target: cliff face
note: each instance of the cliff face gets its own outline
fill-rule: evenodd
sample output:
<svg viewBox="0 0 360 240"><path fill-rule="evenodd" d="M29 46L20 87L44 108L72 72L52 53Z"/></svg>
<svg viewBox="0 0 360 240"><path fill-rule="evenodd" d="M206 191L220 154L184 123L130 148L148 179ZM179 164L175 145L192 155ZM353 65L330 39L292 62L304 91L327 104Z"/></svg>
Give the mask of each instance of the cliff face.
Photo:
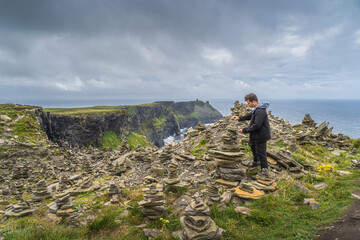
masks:
<svg viewBox="0 0 360 240"><path fill-rule="evenodd" d="M195 127L200 120L203 123L212 123L218 121L222 116L220 112L219 112L208 103L210 102L196 101L192 101L190 102L176 102L174 105L174 111L179 123L180 128L189 127Z"/></svg>
<svg viewBox="0 0 360 240"><path fill-rule="evenodd" d="M66 141L71 145L85 146L91 144L98 146L102 144L103 135L110 130L120 136L127 136L131 132L135 132L145 136L157 146L162 147L164 144L163 139L174 134L179 134L180 128L194 126L200 121L204 123L214 122L223 116L208 103L199 101L175 103L171 101L165 102L156 102L151 104L132 106L121 106L112 112L108 112L92 114L86 114L70 116L56 114L52 114L48 112L40 112L39 116L42 121L42 127L48 136L48 138L54 142L60 143Z"/></svg>

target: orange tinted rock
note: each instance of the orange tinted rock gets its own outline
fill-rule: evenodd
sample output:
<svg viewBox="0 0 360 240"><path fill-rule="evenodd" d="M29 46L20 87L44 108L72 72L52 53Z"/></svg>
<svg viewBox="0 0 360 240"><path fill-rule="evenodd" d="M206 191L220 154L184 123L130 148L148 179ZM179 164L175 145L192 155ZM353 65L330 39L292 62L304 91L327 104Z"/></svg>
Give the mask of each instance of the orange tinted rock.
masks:
<svg viewBox="0 0 360 240"><path fill-rule="evenodd" d="M237 196L241 198L248 199L258 199L264 194L263 192L258 190L254 187L253 189L253 193L250 193L243 190L237 187L235 188L234 189L234 194Z"/></svg>
<svg viewBox="0 0 360 240"><path fill-rule="evenodd" d="M267 186L274 185L274 182L276 187L277 185L275 181L270 181L260 180L261 179L257 180L258 183L259 181L259 183Z"/></svg>
<svg viewBox="0 0 360 240"><path fill-rule="evenodd" d="M277 161L270 157L267 157L268 162L271 164L272 164L276 165L277 163Z"/></svg>

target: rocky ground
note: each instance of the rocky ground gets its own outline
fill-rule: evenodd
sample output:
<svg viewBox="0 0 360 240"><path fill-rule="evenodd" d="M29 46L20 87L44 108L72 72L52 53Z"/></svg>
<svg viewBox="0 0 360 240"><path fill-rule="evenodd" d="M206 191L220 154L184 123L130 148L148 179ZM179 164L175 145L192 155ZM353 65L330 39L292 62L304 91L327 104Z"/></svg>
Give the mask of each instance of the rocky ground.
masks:
<svg viewBox="0 0 360 240"><path fill-rule="evenodd" d="M272 137L268 144L269 174L260 174L260 168L251 168L251 152L247 145L248 137L236 131L249 123L233 121L227 116L207 127L200 123L194 128L190 128L182 142L169 144L162 149L151 146L144 147L138 146L132 152L125 141L116 149L104 148L100 150L91 146L84 148L74 148L64 143L61 147L49 141L41 130L40 122L35 116L33 107L11 106L1 108L0 117L1 131L0 146L0 169L2 218L0 223L5 224L11 218L18 218L33 214L39 214L50 222L63 223L73 226L86 226L96 218L94 209L104 206L117 206L123 208L125 216L132 207L129 203L136 202L146 220L138 227L144 229L144 236L156 237L162 234L160 230L147 228L149 221L162 218L170 208L176 208L175 214L180 219L181 229L172 233L172 237L183 239L219 239L226 235L226 231L216 225L210 217L209 206L215 205L222 209L230 205L237 207L235 211L246 214L248 210L243 206L265 195L277 195L279 181L293 181L298 188L307 191L326 188L326 183L321 182L312 186L304 185L300 180L305 176L315 176L322 172L334 171L334 165L324 165L323 161L316 160L315 152L301 150L303 146L319 146L331 156L338 156L346 154L355 156L349 169L360 169L360 160L355 159L359 152L347 137L339 133L333 133L326 122L317 125L307 114L302 123L294 125L269 113ZM241 115L251 110L245 105L235 102L231 115ZM315 210L322 205L314 199L304 199L305 203ZM176 199L169 198L171 192L180 193ZM348 171L338 171L339 175L352 174ZM353 223L359 219L352 218Z"/></svg>

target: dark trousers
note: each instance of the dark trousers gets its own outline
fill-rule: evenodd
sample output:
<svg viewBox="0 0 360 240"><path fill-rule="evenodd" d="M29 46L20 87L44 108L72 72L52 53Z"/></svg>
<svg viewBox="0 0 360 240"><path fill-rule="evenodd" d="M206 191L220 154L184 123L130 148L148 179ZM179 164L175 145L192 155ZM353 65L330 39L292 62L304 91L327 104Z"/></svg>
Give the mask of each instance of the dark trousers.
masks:
<svg viewBox="0 0 360 240"><path fill-rule="evenodd" d="M254 162L258 163L259 162L260 162L261 168L268 168L267 156L266 151L266 141L262 142L249 142L249 147L250 145L253 154Z"/></svg>

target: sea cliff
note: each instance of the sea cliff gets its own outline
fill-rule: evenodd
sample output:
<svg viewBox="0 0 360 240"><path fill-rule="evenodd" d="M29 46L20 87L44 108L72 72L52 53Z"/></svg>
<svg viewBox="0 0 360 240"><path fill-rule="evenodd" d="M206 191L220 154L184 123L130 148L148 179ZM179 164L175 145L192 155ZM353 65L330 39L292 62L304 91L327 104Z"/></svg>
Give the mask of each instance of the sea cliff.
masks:
<svg viewBox="0 0 360 240"><path fill-rule="evenodd" d="M110 131L123 138L129 136L130 132L134 132L145 136L158 147L165 145L163 140L169 136L179 134L180 128L189 127L193 127L200 121L204 123L211 123L216 121L223 116L207 102L199 101L179 102L165 101L148 104L128 106L100 107L73 109L45 109L45 111L39 111L39 116L42 122L42 128L50 140L60 144L67 141L71 146L87 146L92 145L97 146L101 146L105 134Z"/></svg>

